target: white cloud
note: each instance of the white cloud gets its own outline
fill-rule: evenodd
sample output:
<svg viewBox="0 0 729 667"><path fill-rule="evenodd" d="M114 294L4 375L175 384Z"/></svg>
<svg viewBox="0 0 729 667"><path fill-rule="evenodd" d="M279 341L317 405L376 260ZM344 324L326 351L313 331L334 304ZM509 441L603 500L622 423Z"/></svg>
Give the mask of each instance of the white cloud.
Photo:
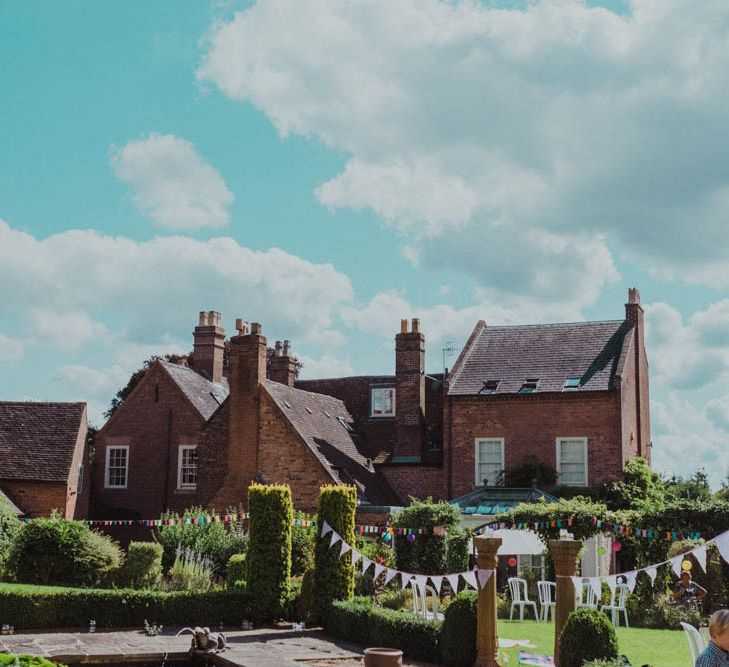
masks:
<svg viewBox="0 0 729 667"><path fill-rule="evenodd" d="M25 350L25 345L21 340L17 340L0 333L0 362L12 362L19 361L23 358Z"/></svg>
<svg viewBox="0 0 729 667"><path fill-rule="evenodd" d="M305 355L300 355L299 358L303 365L300 375L301 380L340 377L350 376L354 374L351 366L348 360L329 354L325 354L320 357L316 358Z"/></svg>
<svg viewBox="0 0 729 667"><path fill-rule="evenodd" d="M67 312L57 310L52 307L46 308L39 308L31 307L28 313L29 326L31 339L38 344L47 345L64 350L68 350L81 347L91 340L101 341L109 334L105 324L93 320L88 313L78 310Z"/></svg>
<svg viewBox="0 0 729 667"><path fill-rule="evenodd" d="M111 156L111 165L115 175L132 189L132 200L139 210L153 220L158 226L173 230L194 230L206 227L217 228L224 226L229 220L228 208L234 199L220 173L204 160L189 141L173 135L162 135L153 133L142 139L130 141L120 148L112 147Z"/></svg>
<svg viewBox="0 0 729 667"><path fill-rule="evenodd" d="M351 156L343 171L315 190L327 207L370 208L405 236L409 256L423 264L463 271L499 293L587 305L616 274L607 245L661 274L690 282L729 286L729 260L725 216L729 192L729 136L724 130L729 87L729 6L722 0L633 0L630 15L620 16L577 0L538 0L518 10L493 9L481 3L426 0L417 3L374 0L364 5L343 0L263 0L212 27L197 78L236 100L247 100L264 112L283 136L290 132L314 137Z"/></svg>

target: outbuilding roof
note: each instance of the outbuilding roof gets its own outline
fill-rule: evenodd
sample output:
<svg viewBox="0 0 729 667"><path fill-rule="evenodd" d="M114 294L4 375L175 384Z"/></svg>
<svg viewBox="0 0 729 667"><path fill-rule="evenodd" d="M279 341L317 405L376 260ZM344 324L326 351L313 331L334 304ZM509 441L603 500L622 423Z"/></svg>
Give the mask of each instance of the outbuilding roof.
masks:
<svg viewBox="0 0 729 667"><path fill-rule="evenodd" d="M20 402L0 401L0 480L22 480L64 482L68 479L70 468L80 431L85 427L86 403Z"/></svg>
<svg viewBox="0 0 729 667"><path fill-rule="evenodd" d="M160 360L159 363L183 392L205 420L207 421L228 396L229 389L226 377L219 383L212 382L188 366Z"/></svg>
<svg viewBox="0 0 729 667"><path fill-rule="evenodd" d="M613 321L490 327L481 322L477 325L453 370L450 382L449 395L462 395L534 393L572 391L602 391L612 389L620 373L626 336L632 329L632 324L622 320Z"/></svg>

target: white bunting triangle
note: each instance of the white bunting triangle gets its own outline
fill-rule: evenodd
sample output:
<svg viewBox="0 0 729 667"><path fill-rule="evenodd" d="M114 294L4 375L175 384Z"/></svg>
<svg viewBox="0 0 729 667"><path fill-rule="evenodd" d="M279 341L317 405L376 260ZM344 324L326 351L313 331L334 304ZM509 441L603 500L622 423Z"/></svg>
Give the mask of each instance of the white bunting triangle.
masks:
<svg viewBox="0 0 729 667"><path fill-rule="evenodd" d="M413 577L410 573L404 572L400 572L401 584L402 588L405 588L410 583L413 578Z"/></svg>
<svg viewBox="0 0 729 667"><path fill-rule="evenodd" d="M684 557L682 554L671 559L670 560L671 567L676 576L680 578L682 570L682 564Z"/></svg>
<svg viewBox="0 0 729 667"><path fill-rule="evenodd" d="M631 593L635 590L637 579L637 571L631 571L624 574L625 582L629 589Z"/></svg>
<svg viewBox="0 0 729 667"><path fill-rule="evenodd" d="M581 601L583 594L583 585L582 578L578 576L572 576L571 578L575 592L576 598Z"/></svg>
<svg viewBox="0 0 729 667"><path fill-rule="evenodd" d="M430 576L430 579L434 586L438 594L440 595L443 578L443 576Z"/></svg>
<svg viewBox="0 0 729 667"><path fill-rule="evenodd" d="M325 521L323 521L321 533L321 537L324 537L325 535L333 530L331 526Z"/></svg>
<svg viewBox="0 0 729 667"><path fill-rule="evenodd" d="M352 563L353 565L357 563L362 557L361 553L353 549L352 552Z"/></svg>
<svg viewBox="0 0 729 667"><path fill-rule="evenodd" d="M598 600L602 597L602 592L601 577L589 577L588 579L589 585L592 590L598 599Z"/></svg>
<svg viewBox="0 0 729 667"><path fill-rule="evenodd" d="M476 575L475 571L462 572L461 575L466 583L473 589L477 589Z"/></svg>
<svg viewBox="0 0 729 667"><path fill-rule="evenodd" d="M362 556L362 573L364 574L369 568L372 563L372 561L368 558L366 556Z"/></svg>
<svg viewBox="0 0 729 667"><path fill-rule="evenodd" d="M400 573L398 571L394 569L388 568L386 571L384 584L386 585L395 577Z"/></svg>
<svg viewBox="0 0 729 667"><path fill-rule="evenodd" d="M655 582L655 581L657 574L657 568L655 567L650 567L643 569L646 573L651 579L652 586Z"/></svg>
<svg viewBox="0 0 729 667"><path fill-rule="evenodd" d="M492 570L483 570L479 569L477 572L478 584L480 589L483 589L491 576L493 572Z"/></svg>
<svg viewBox="0 0 729 667"><path fill-rule="evenodd" d="M617 576L613 575L605 578L605 580L611 592L611 605L615 599L615 594L617 586Z"/></svg>
<svg viewBox="0 0 729 667"><path fill-rule="evenodd" d="M459 573L452 574L446 575L446 578L450 585L455 595L458 591Z"/></svg>
<svg viewBox="0 0 729 667"><path fill-rule="evenodd" d="M374 573L374 579L376 580L385 569L386 569L384 565L377 563L375 564Z"/></svg>
<svg viewBox="0 0 729 667"><path fill-rule="evenodd" d="M718 549L723 560L729 563L729 530L716 537L714 541Z"/></svg>
<svg viewBox="0 0 729 667"><path fill-rule="evenodd" d="M351 550L351 546L345 542L343 540L340 549L340 558L346 553Z"/></svg>
<svg viewBox="0 0 729 667"><path fill-rule="evenodd" d="M693 550L693 555L704 572L706 572L707 552L706 545L701 545Z"/></svg>
<svg viewBox="0 0 729 667"><path fill-rule="evenodd" d="M337 532L332 530L332 534L330 542L330 547L331 547L337 542L341 540L340 536Z"/></svg>

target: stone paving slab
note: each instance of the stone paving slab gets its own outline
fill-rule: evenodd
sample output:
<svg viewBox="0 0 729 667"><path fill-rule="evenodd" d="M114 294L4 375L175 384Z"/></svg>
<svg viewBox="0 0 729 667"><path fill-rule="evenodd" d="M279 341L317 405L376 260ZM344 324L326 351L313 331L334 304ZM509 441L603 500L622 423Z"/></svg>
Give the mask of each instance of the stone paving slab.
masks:
<svg viewBox="0 0 729 667"><path fill-rule="evenodd" d="M112 664L118 662L149 661L162 661L165 656L171 660L185 659L191 642L191 635L175 636L177 629L172 629L156 637L148 637L141 631L117 631L90 633L26 633L0 637L0 651L37 655L67 664ZM229 649L215 658L215 662L223 666L238 667L301 667L303 663L311 665L316 661L333 661L356 660L362 656L362 649L357 645L331 638L319 629L308 629L302 632L269 628L246 631L224 629Z"/></svg>

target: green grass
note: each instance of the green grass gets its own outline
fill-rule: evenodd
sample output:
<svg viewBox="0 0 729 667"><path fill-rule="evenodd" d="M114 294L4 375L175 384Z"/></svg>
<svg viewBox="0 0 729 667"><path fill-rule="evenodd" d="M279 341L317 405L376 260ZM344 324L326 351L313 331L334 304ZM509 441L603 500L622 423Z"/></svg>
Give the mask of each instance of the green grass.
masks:
<svg viewBox="0 0 729 667"><path fill-rule="evenodd" d="M686 667L691 661L687 642L682 631L655 630L635 628L621 628L617 629L620 654L626 655L634 667L650 664L654 667ZM498 620L498 633L500 637L516 640L529 639L536 649L520 649L537 653L553 655L554 633L554 623L543 624L532 621L519 622L515 621ZM508 665L518 665L519 646L502 652L509 655Z"/></svg>
<svg viewBox="0 0 729 667"><path fill-rule="evenodd" d="M68 591L78 591L79 588L56 586L50 586L27 584L21 584L4 582L0 582L0 591L13 592L23 592L50 593ZM87 588L86 590L95 590L93 589Z"/></svg>

